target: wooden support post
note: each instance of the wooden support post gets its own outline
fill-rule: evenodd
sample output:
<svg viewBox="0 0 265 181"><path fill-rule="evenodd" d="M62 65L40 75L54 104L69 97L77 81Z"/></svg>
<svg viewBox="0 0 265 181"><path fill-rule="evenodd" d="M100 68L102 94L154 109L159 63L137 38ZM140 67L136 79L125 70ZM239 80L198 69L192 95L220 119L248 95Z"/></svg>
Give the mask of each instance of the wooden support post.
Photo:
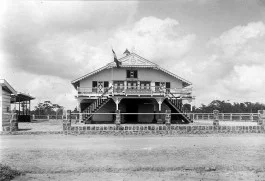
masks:
<svg viewBox="0 0 265 181"><path fill-rule="evenodd" d="M234 120L233 119L233 115L231 113L230 115L230 121Z"/></svg>
<svg viewBox="0 0 265 181"><path fill-rule="evenodd" d="M119 104L122 99L121 97L114 97L112 98L116 105L116 111L119 110Z"/></svg>
<svg viewBox="0 0 265 181"><path fill-rule="evenodd" d="M20 114L20 97L19 99L19 116Z"/></svg>
<svg viewBox="0 0 265 181"><path fill-rule="evenodd" d="M242 119L242 115L240 113L239 118L240 122Z"/></svg>
<svg viewBox="0 0 265 181"><path fill-rule="evenodd" d="M222 121L224 121L224 112L222 115Z"/></svg>
<svg viewBox="0 0 265 181"><path fill-rule="evenodd" d="M162 124L163 123L162 118L161 111L162 103L162 99L159 99L157 100L159 108L159 113L157 122L158 124Z"/></svg>
<svg viewBox="0 0 265 181"><path fill-rule="evenodd" d="M79 122L80 124L83 120L82 118L81 107L81 101L83 101L78 99L78 103L77 108L79 112Z"/></svg>
<svg viewBox="0 0 265 181"><path fill-rule="evenodd" d="M120 110L116 110L116 116L115 123L118 127L121 123L121 119Z"/></svg>

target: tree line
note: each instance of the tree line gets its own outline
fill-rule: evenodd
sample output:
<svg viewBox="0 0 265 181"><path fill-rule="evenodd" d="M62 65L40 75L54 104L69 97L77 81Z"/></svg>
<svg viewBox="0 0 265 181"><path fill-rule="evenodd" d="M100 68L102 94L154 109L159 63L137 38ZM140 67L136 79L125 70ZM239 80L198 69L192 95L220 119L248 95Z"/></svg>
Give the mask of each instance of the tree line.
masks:
<svg viewBox="0 0 265 181"><path fill-rule="evenodd" d="M192 112L195 113L212 113L214 109L215 110L219 110L222 113L257 113L259 109L260 110L265 110L265 104L260 103L256 102L257 103L247 102L240 103L236 102L232 103L224 101L218 100L213 100L213 101L208 104L209 105L201 104L199 107L193 106ZM38 103L38 104L31 112L31 114L40 115L62 115L64 107L60 105L56 104L54 104L50 101L45 101L42 103ZM184 105L184 109L189 110L191 110L190 109L189 105ZM72 112L78 112L76 107Z"/></svg>
<svg viewBox="0 0 265 181"><path fill-rule="evenodd" d="M240 103L236 102L232 103L224 101L218 100L213 100L213 101L208 104L209 105L201 104L199 107L193 106L193 111L191 112L198 113L212 113L214 109L215 110L219 110L222 113L257 113L259 109L260 110L264 110L265 108L265 104L260 103L256 102L257 103L248 102L244 102Z"/></svg>

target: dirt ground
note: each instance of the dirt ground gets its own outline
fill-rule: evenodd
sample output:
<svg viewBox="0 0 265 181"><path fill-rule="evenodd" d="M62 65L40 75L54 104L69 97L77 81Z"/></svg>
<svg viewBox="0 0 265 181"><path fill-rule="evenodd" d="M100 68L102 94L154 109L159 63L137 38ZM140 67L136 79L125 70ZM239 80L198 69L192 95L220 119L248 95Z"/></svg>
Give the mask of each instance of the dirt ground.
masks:
<svg viewBox="0 0 265 181"><path fill-rule="evenodd" d="M18 177L14 180L20 180L24 181L31 180L255 180L265 180L265 134L245 134L243 135L181 135L178 137L132 137L134 136L120 137L88 136L86 135L79 136L67 135L4 135L0 136L0 158L1 162L19 170L24 171L26 175Z"/></svg>
<svg viewBox="0 0 265 181"><path fill-rule="evenodd" d="M62 120L57 120L54 119L50 120L34 120L30 122L20 122L18 123L19 131L52 131L62 131Z"/></svg>

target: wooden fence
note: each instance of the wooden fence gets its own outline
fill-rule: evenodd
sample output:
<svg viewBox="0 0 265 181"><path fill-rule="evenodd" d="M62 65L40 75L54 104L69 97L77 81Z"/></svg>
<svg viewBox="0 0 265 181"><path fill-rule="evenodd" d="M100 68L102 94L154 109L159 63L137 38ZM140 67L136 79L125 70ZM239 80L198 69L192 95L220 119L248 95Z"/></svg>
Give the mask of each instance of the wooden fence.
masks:
<svg viewBox="0 0 265 181"><path fill-rule="evenodd" d="M241 122L248 121L255 121L255 123L258 119L258 113L219 113L219 117L218 115L220 121L243 121ZM187 113L188 117L189 117L193 120L199 121L202 120L213 120L213 113ZM63 115L31 115L31 120L48 120L52 119L56 120L61 120L63 119ZM78 117L82 114L86 114L84 113L72 113L71 115L71 119L76 120L80 118ZM137 115L144 114L167 114L165 113L128 113L131 114L139 114ZM114 113L91 113L94 114L116 114ZM182 114L180 113L170 113L173 114ZM127 113L121 113L121 115L125 114L129 114Z"/></svg>

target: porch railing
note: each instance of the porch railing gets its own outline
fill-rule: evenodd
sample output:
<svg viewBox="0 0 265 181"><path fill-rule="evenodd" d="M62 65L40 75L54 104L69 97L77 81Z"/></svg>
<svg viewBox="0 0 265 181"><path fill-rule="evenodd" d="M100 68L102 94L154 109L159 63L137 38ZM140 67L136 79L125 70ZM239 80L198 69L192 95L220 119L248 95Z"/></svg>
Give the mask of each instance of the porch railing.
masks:
<svg viewBox="0 0 265 181"><path fill-rule="evenodd" d="M170 92L170 93L180 95L190 95L192 92L192 88L165 88L158 86L113 86L112 90L111 88L110 90L109 87L105 87L104 89L99 89L95 87L78 87L77 90L79 95L82 94L87 95L96 94L94 95L100 94L100 96L103 92L107 91L106 95L107 94L118 94L137 95L152 95L161 94L165 95Z"/></svg>

